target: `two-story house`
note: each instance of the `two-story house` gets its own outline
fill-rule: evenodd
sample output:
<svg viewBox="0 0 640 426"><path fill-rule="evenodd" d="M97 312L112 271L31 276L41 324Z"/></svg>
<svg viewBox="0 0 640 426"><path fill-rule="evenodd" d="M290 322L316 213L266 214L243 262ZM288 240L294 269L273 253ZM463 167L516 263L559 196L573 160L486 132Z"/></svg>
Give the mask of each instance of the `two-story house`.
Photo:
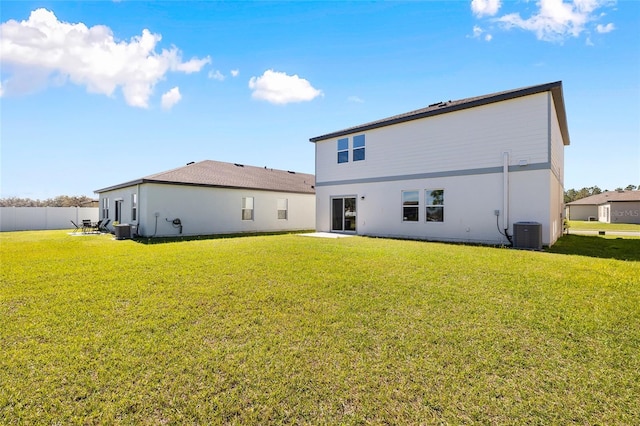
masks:
<svg viewBox="0 0 640 426"><path fill-rule="evenodd" d="M562 235L564 147L570 143L561 81L453 101L438 102L425 108L322 135L309 140L315 144L316 168L316 230L375 236L492 244L507 244L514 234L514 224L532 223L538 226L542 245L550 246Z"/></svg>

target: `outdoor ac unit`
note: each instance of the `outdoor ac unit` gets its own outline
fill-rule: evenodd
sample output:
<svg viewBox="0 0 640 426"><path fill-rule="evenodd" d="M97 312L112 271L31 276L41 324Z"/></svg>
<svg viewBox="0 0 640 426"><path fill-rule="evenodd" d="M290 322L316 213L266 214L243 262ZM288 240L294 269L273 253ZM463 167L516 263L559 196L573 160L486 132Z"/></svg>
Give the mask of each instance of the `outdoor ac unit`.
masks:
<svg viewBox="0 0 640 426"><path fill-rule="evenodd" d="M513 247L516 248L523 249L542 250L542 224L535 222L518 222L513 224Z"/></svg>

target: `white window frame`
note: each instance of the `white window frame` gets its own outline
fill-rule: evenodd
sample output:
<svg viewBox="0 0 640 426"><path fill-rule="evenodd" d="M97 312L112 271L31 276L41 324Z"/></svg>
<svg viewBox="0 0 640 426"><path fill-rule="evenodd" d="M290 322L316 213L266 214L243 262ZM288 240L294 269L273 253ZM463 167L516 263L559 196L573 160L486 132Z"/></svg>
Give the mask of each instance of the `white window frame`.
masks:
<svg viewBox="0 0 640 426"><path fill-rule="evenodd" d="M132 193L131 196L131 220L133 221L137 221L137 193Z"/></svg>
<svg viewBox="0 0 640 426"><path fill-rule="evenodd" d="M254 219L254 197L242 197L242 220L245 221L253 221Z"/></svg>
<svg viewBox="0 0 640 426"><path fill-rule="evenodd" d="M341 138L337 140L337 163L340 164L348 163L349 161L349 148L350 144L349 142L349 138ZM344 154L342 153L346 153L346 160L344 161L340 161L340 154ZM340 144L346 142L346 148L340 146Z"/></svg>
<svg viewBox="0 0 640 426"><path fill-rule="evenodd" d="M444 188L435 188L431 189L425 189L425 221L429 223L443 223L445 219L444 218L444 206L445 208L444 199L445 192ZM428 208L442 208L442 220L429 220L429 215ZM429 204L430 193L434 191L442 191L442 204Z"/></svg>
<svg viewBox="0 0 640 426"><path fill-rule="evenodd" d="M401 194L401 215L403 223L419 223L420 201L420 190L403 190ZM406 204L405 198L405 194L409 194L410 193L417 193L417 203L415 206L411 204ZM408 220L405 214L405 208L415 208L417 215L416 220Z"/></svg>
<svg viewBox="0 0 640 426"><path fill-rule="evenodd" d="M277 219L280 220L288 220L288 199L284 198L282 199L277 199Z"/></svg>
<svg viewBox="0 0 640 426"><path fill-rule="evenodd" d="M102 212L103 219L109 218L109 199L110 198L106 197L101 201L103 201Z"/></svg>
<svg viewBox="0 0 640 426"><path fill-rule="evenodd" d="M362 161L366 160L366 142L365 135L364 134L360 135L353 136L352 158L354 162L358 161ZM362 158L356 158L356 151L362 151Z"/></svg>

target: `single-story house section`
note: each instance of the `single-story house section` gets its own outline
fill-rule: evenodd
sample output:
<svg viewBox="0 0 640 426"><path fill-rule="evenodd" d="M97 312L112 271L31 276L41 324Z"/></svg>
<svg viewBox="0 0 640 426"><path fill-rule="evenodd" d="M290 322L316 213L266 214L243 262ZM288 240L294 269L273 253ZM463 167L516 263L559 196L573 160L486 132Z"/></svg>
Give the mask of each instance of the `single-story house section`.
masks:
<svg viewBox="0 0 640 426"><path fill-rule="evenodd" d="M563 209L564 147L570 143L561 81L469 98L435 103L425 108L311 138L315 145L316 167L316 230L378 236L506 245L514 234L514 224L527 224L541 238L540 245L550 246L562 235ZM516 233L524 228L517 226Z"/></svg>
<svg viewBox="0 0 640 426"><path fill-rule="evenodd" d="M621 223L640 224L640 191L621 190L619 191L608 191L587 197L568 203L566 207L567 213L567 217L572 220L591 220L608 223Z"/></svg>
<svg viewBox="0 0 640 426"><path fill-rule="evenodd" d="M290 231L311 229L315 228L315 184L313 175L288 171L206 160L120 184L97 190L100 206L100 219L108 218L113 222L130 224L139 236L154 237Z"/></svg>

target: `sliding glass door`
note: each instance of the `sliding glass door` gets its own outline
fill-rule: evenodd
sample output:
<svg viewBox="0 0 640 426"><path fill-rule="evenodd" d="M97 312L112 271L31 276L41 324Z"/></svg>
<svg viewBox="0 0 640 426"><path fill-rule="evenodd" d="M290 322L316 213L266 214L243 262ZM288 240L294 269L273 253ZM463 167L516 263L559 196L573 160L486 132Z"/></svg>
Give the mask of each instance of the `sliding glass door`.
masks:
<svg viewBox="0 0 640 426"><path fill-rule="evenodd" d="M331 229L332 231L347 232L356 232L356 197L335 197L331 199L331 207L332 211L331 214L332 224Z"/></svg>

